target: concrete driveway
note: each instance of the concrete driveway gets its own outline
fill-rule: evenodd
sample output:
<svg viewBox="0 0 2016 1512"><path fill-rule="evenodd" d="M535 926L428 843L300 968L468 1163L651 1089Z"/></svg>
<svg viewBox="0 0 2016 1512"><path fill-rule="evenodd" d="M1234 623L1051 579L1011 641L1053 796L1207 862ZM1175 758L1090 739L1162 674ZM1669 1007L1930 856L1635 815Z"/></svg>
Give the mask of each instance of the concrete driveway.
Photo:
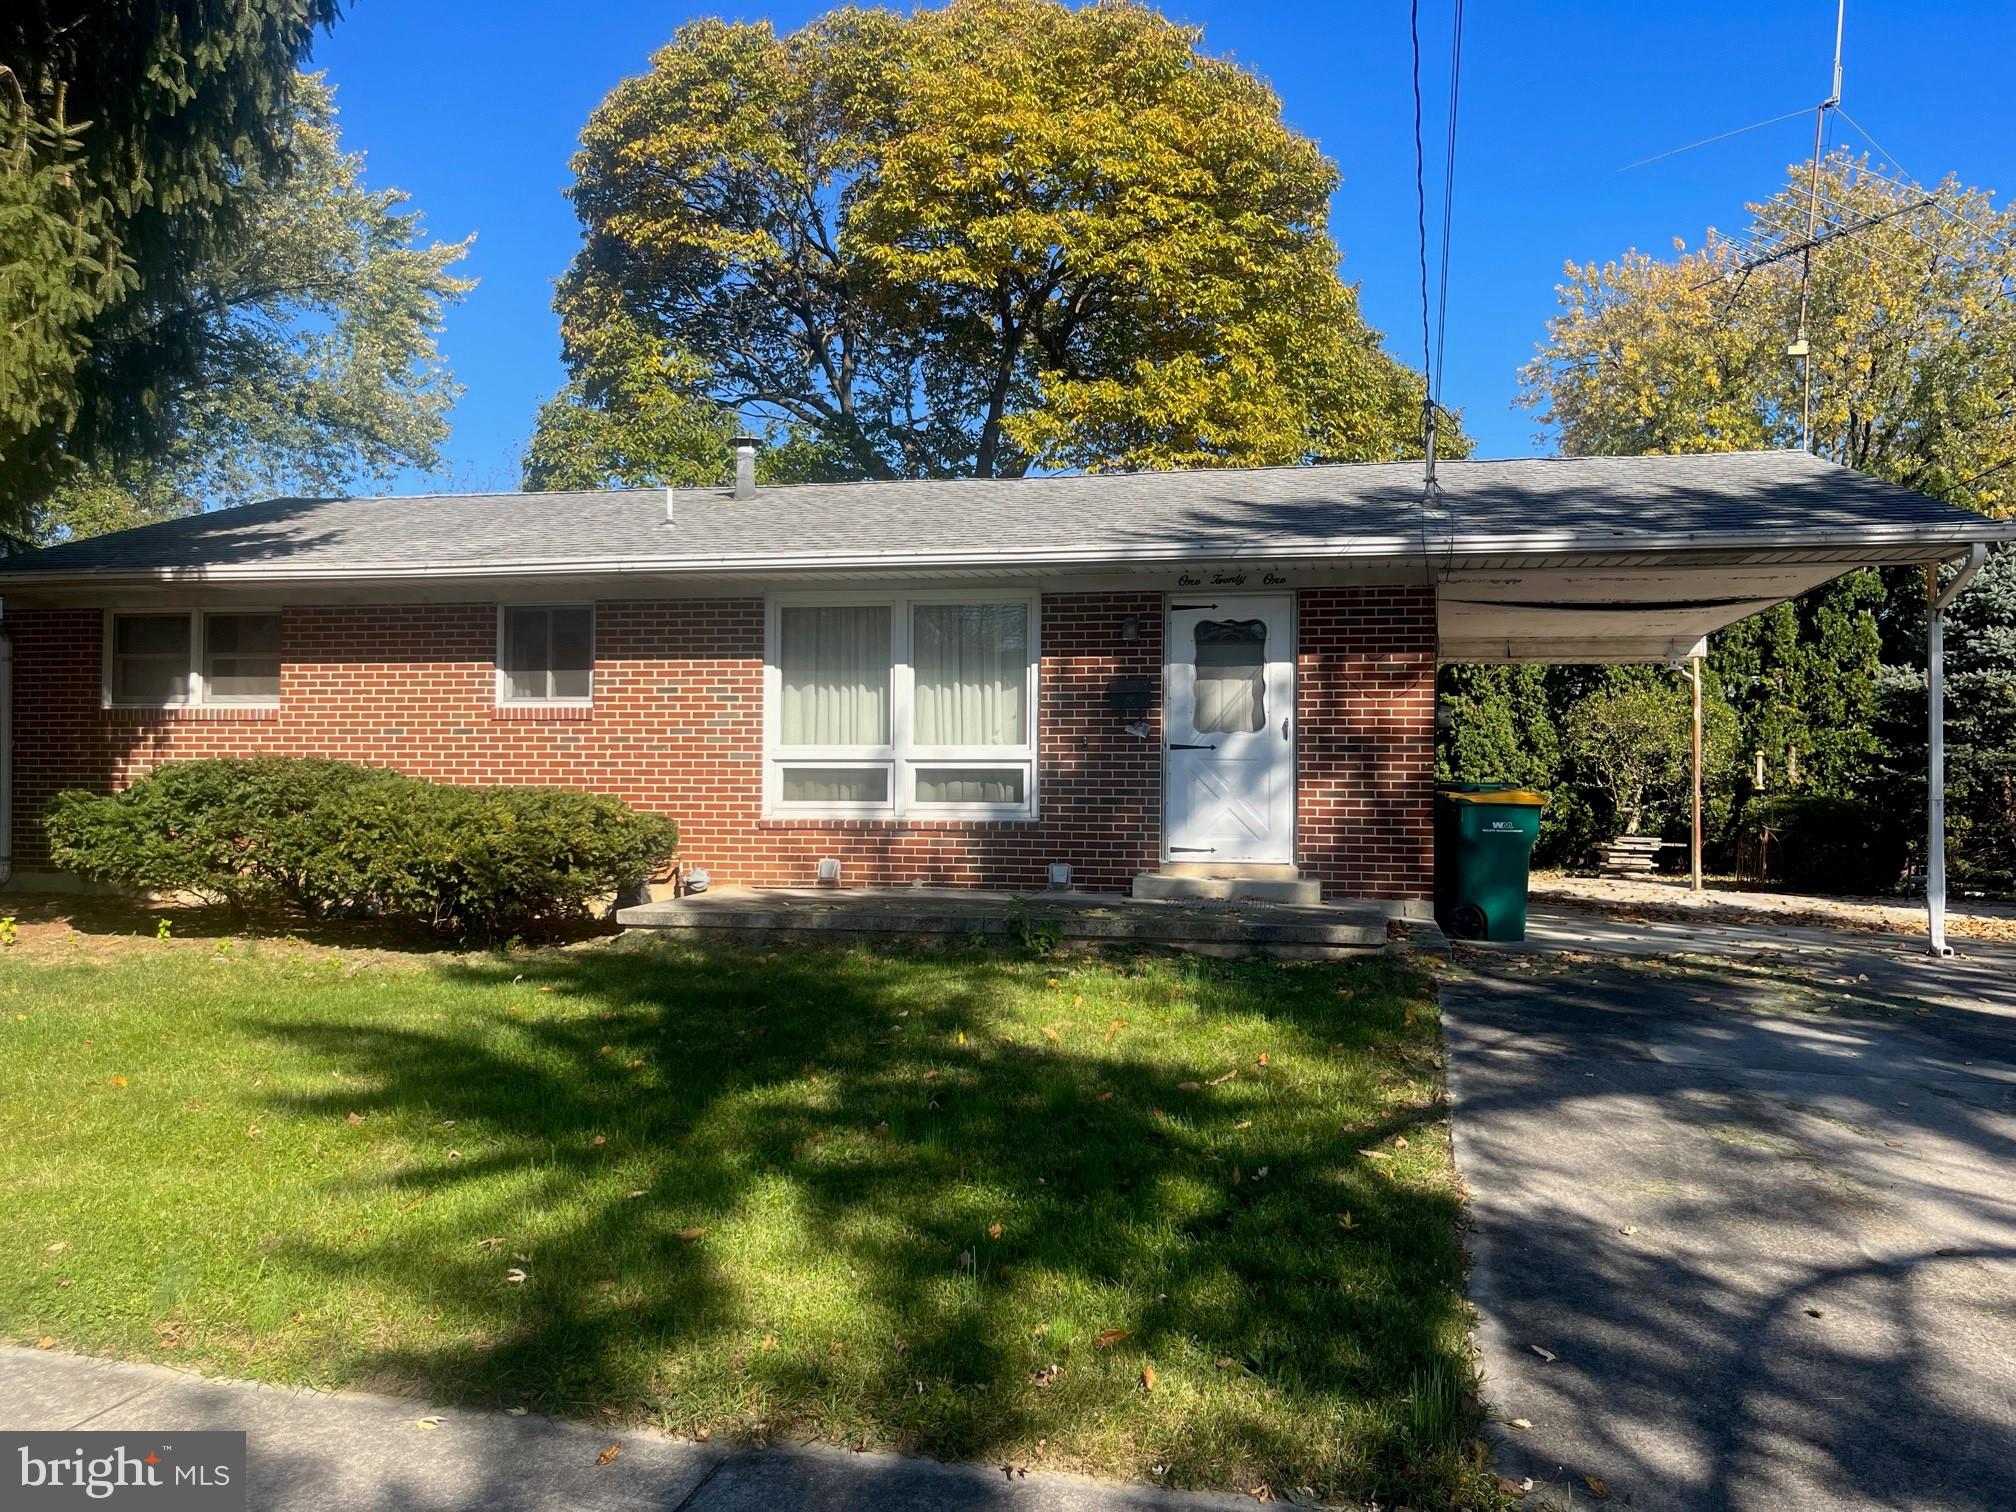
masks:
<svg viewBox="0 0 2016 1512"><path fill-rule="evenodd" d="M2016 1508L2016 949L1976 945L1958 962L1930 963L1908 939L1694 925L1648 940L1645 928L1553 911L1535 919L1536 949L1464 952L1443 988L1456 1159L1472 1198L1473 1296L1502 1472L1563 1504L1687 1509Z"/></svg>

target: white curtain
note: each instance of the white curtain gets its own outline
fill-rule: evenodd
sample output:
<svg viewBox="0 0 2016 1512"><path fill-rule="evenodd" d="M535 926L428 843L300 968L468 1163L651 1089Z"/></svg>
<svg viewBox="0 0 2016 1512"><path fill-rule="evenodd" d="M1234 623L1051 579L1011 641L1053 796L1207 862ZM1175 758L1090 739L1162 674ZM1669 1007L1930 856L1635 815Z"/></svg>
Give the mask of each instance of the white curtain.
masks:
<svg viewBox="0 0 2016 1512"><path fill-rule="evenodd" d="M914 606L913 641L915 740L921 746L1022 746L1027 741L1027 607L1022 604L931 604Z"/></svg>
<svg viewBox="0 0 2016 1512"><path fill-rule="evenodd" d="M1194 729L1199 733L1250 733L1259 731L1268 721L1265 707L1266 625L1261 620L1200 622L1196 627L1194 645Z"/></svg>
<svg viewBox="0 0 2016 1512"><path fill-rule="evenodd" d="M781 744L801 746L883 746L889 743L889 694L891 610L886 606L784 608L780 613Z"/></svg>

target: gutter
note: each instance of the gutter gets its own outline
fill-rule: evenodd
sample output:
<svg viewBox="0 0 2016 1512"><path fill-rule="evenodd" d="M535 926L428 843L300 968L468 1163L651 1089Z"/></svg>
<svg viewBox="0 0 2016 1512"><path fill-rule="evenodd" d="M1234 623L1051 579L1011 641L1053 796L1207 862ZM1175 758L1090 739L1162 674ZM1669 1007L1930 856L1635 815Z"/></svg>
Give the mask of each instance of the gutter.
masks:
<svg viewBox="0 0 2016 1512"><path fill-rule="evenodd" d="M1423 551L1418 534L1375 536L1344 542L1302 541L1261 547L1205 542L1161 542L1136 548L1102 549L1063 547L988 552L960 551L841 553L774 553L646 558L557 558L499 562L398 562L342 567L295 567L261 564L111 570L57 569L0 572L0 587L51 587L108 584L138 586L249 582L394 581L412 579L472 579L550 575L589 576L757 574L823 570L913 572L922 569L971 570L1025 566L1084 567L1173 564L1202 560L1221 562L1354 561L1441 562L1445 568L1465 565L1467 559L1518 556L1664 555L1696 551L1858 551L1883 547L1964 548L1992 541L2016 541L2016 526L1983 519L1937 525L1882 526L1799 532L1690 531L1649 540L1641 537L1528 534L1462 539Z"/></svg>

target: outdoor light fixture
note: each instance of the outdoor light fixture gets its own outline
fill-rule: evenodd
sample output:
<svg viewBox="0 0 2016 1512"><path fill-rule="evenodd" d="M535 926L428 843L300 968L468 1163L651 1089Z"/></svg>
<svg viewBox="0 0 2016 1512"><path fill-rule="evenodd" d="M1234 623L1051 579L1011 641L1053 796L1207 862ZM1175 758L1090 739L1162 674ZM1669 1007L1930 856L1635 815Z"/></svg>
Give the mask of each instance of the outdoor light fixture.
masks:
<svg viewBox="0 0 2016 1512"><path fill-rule="evenodd" d="M1137 615L1124 616L1121 622L1121 637L1123 641L1135 641L1139 639L1140 629L1140 621Z"/></svg>

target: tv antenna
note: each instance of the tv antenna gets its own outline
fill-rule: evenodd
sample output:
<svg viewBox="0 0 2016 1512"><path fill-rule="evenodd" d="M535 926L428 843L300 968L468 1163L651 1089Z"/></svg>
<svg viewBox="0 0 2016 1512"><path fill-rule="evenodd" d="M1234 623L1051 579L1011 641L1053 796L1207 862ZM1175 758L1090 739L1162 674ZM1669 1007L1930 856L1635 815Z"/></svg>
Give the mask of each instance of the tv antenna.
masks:
<svg viewBox="0 0 2016 1512"><path fill-rule="evenodd" d="M1806 244L1802 250L1798 320L1794 339L1787 352L1801 360L1802 388L1801 449L1811 452L1812 404L1812 363L1807 321L1810 307L1811 262L1818 216L1820 168L1828 113L1841 105L1843 77L1842 54L1845 23L1845 0L1837 0L1837 20L1829 94L1816 107L1814 144L1810 169L1805 228Z"/></svg>

